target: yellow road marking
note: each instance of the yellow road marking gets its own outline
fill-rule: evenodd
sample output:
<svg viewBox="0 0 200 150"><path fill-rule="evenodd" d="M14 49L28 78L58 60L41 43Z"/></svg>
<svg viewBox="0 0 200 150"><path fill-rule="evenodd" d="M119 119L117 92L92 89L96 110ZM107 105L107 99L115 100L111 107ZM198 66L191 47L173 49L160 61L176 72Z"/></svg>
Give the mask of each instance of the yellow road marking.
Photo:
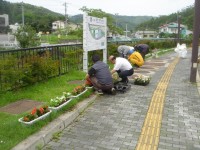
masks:
<svg viewBox="0 0 200 150"><path fill-rule="evenodd" d="M168 84L174 69L179 60L179 58L176 58L168 67L158 84L153 94L146 117L143 124L142 131L137 144L136 149L137 150L155 150L158 148L160 133L161 124L162 120L162 116L165 98L165 94L167 89Z"/></svg>

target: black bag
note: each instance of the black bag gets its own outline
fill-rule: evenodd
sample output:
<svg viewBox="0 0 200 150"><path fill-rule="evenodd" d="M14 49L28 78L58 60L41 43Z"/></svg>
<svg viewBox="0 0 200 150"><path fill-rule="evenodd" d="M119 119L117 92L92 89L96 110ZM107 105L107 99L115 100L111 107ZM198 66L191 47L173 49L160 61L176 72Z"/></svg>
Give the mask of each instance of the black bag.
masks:
<svg viewBox="0 0 200 150"><path fill-rule="evenodd" d="M129 88L130 90L131 85L130 84L126 84L119 82L115 83L114 86L115 90L121 92L121 93L125 93Z"/></svg>

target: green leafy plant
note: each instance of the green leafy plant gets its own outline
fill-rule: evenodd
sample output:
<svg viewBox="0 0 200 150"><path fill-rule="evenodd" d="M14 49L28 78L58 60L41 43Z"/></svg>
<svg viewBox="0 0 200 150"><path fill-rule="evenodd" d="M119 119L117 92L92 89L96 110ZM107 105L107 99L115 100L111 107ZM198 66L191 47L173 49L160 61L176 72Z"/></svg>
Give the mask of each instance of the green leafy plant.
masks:
<svg viewBox="0 0 200 150"><path fill-rule="evenodd" d="M72 94L68 92L63 92L63 95L59 97L57 97L53 99L50 100L50 106L53 107L57 107L62 104L66 102L70 99L70 97Z"/></svg>
<svg viewBox="0 0 200 150"><path fill-rule="evenodd" d="M18 59L16 58L12 55L8 56L5 56L4 59L1 59L0 57L0 76L1 88L4 89L15 89L20 86L21 83L20 80L23 76L23 71L18 69L17 68L18 63Z"/></svg>
<svg viewBox="0 0 200 150"><path fill-rule="evenodd" d="M29 25L23 25L25 26L20 26L17 30L17 32L15 34L16 37L19 42L21 48L26 48L30 47L35 46L38 44L38 40L36 35L36 31Z"/></svg>
<svg viewBox="0 0 200 150"><path fill-rule="evenodd" d="M21 61L27 61L24 65L24 69L23 67L24 73L24 77L22 79L23 83L26 84L31 84L39 81L48 79L50 77L56 76L57 74L58 69L57 69L59 65L58 60L53 60L48 52L45 52L44 56L40 57L42 56L36 55L32 56L32 55L24 57Z"/></svg>

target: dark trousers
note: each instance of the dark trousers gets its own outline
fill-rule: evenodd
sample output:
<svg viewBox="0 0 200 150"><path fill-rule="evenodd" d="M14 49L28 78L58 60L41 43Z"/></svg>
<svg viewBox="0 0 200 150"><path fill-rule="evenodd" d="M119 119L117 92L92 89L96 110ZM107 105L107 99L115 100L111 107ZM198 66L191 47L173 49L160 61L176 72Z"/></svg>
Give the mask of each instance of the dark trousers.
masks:
<svg viewBox="0 0 200 150"><path fill-rule="evenodd" d="M129 80L128 79L127 76L131 76L134 72L133 67L132 69L123 71L119 70L117 72L120 78L122 78L121 82L125 82Z"/></svg>
<svg viewBox="0 0 200 150"><path fill-rule="evenodd" d="M142 50L141 49L140 53L142 56L145 61L145 55L149 53L149 48L147 48Z"/></svg>
<svg viewBox="0 0 200 150"><path fill-rule="evenodd" d="M93 86L96 90L102 90L104 92L110 92L113 87L113 83L107 84L103 84L99 83L96 77L91 77L89 78Z"/></svg>

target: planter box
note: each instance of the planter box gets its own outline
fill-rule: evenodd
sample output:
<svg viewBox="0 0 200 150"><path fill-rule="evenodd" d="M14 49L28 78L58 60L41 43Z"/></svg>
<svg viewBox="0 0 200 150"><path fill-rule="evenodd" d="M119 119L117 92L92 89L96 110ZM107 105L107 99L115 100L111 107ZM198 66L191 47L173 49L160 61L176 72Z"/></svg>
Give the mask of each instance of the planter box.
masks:
<svg viewBox="0 0 200 150"><path fill-rule="evenodd" d="M49 107L50 110L54 111L58 111L59 110L68 104L73 98L70 98L69 100L62 104L57 107Z"/></svg>
<svg viewBox="0 0 200 150"><path fill-rule="evenodd" d="M31 125L40 120L44 120L47 116L49 116L52 111L50 109L50 111L39 117L29 122L27 122L23 121L23 117L17 120L23 124L27 125Z"/></svg>
<svg viewBox="0 0 200 150"><path fill-rule="evenodd" d="M87 87L84 91L77 95L73 96L70 97L72 98L76 98L80 96L86 92L87 92L88 88Z"/></svg>
<svg viewBox="0 0 200 150"><path fill-rule="evenodd" d="M86 89L93 89L93 86L89 87L86 87Z"/></svg>

